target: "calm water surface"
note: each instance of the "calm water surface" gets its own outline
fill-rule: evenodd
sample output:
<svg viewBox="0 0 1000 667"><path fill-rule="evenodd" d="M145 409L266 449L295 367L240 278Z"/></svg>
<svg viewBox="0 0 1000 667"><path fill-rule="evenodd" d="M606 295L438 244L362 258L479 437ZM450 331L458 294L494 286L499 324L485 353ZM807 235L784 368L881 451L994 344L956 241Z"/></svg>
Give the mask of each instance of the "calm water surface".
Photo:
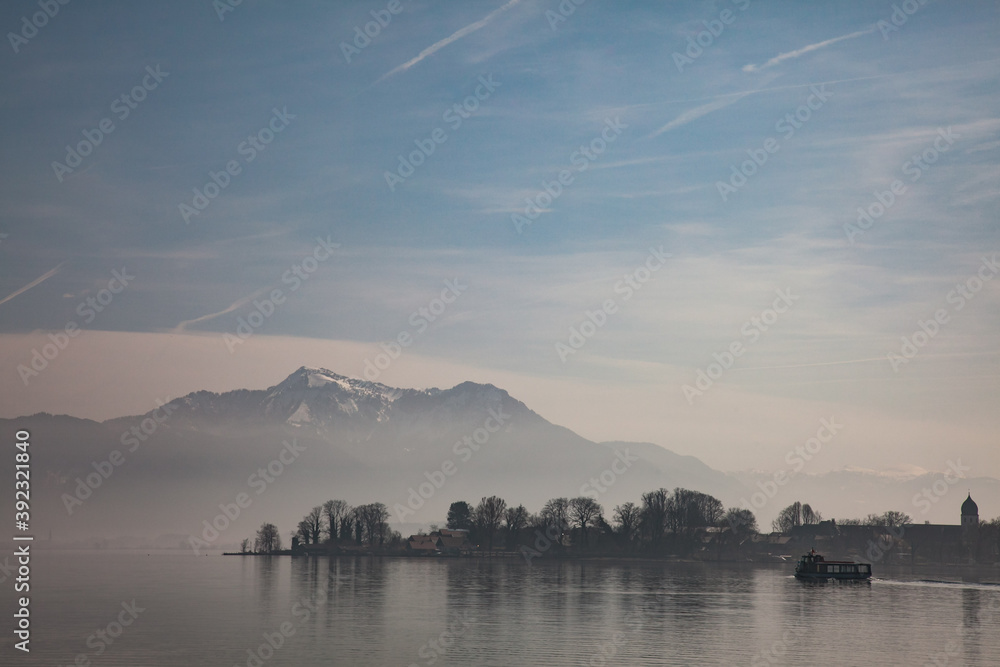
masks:
<svg viewBox="0 0 1000 667"><path fill-rule="evenodd" d="M808 585L788 576L791 567L733 567L624 562L556 562L509 560L195 557L191 555L42 552L35 555L32 574L32 651L28 656L12 648L10 619L5 624L0 665L72 665L82 655L93 665L298 665L727 665L1000 665L1000 587L988 584L1000 580L997 568L980 573L982 583L931 583L925 579L960 579L954 572L877 572L883 577L869 584ZM118 635L117 620L131 618L122 606L136 600L136 619ZM94 634L100 627L118 637L101 640ZM6 610L11 610L9 581L4 583ZM263 647L266 633L280 648Z"/></svg>

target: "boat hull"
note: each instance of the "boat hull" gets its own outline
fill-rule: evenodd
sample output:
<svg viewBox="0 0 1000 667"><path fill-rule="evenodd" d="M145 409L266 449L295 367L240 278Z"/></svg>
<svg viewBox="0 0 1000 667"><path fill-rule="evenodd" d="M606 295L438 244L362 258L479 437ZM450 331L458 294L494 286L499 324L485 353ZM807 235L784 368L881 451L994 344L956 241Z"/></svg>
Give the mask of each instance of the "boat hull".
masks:
<svg viewBox="0 0 1000 667"><path fill-rule="evenodd" d="M863 573L855 574L851 573L831 574L807 573L795 573L795 577L800 580L816 581L837 580L849 580L860 581L869 580L872 574L868 573Z"/></svg>

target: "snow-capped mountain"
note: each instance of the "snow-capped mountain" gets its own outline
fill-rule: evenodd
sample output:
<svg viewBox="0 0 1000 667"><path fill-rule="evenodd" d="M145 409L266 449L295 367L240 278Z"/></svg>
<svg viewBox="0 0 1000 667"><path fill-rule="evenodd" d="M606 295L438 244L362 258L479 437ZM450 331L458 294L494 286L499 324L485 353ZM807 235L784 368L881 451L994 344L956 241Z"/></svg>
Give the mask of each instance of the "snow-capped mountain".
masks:
<svg viewBox="0 0 1000 667"><path fill-rule="evenodd" d="M301 367L280 383L264 390L240 390L217 394L210 392L194 392L167 405L177 408L176 416L189 422L238 420L271 425L283 424L322 434L351 432L363 439L370 438L376 430L403 427L424 435L452 430L453 426L468 421L470 414L482 414L490 410L513 409L523 417L527 413L538 419L524 404L511 398L507 392L493 386L467 382L450 389L401 389L374 382L343 376L326 369Z"/></svg>
<svg viewBox="0 0 1000 667"><path fill-rule="evenodd" d="M41 414L17 420L17 428L29 428L38 445L36 467L46 482L39 485L39 512L45 514L55 533L113 533L116 526L158 526L158 532L193 530L241 492L247 492L254 474L267 470L272 479L244 513L248 523L266 519L293 526L310 507L334 497L356 504L380 500L396 511L394 518L427 523L443 521L449 503L498 494L535 512L551 497L593 495L609 510L654 488L693 485L728 501L742 488L736 481L690 457L680 457L654 445L599 444L547 421L505 391L491 385L466 382L449 389L401 389L340 375L328 369L302 367L274 386L264 389L190 393L146 414L102 422ZM111 472L81 503L65 499L87 494L87 477L99 469ZM278 465L284 447L293 441L302 455ZM110 468L104 463L114 455L119 462Z"/></svg>
<svg viewBox="0 0 1000 667"><path fill-rule="evenodd" d="M465 382L449 389L401 389L340 375L327 369L301 367L275 386L218 393L196 391L146 414L98 422L45 414L0 421L10 431L28 429L32 437L32 516L58 538L129 534L195 533L243 492L252 500L220 543L235 544L267 519L289 531L309 508L335 497L356 504L378 501L387 504L396 520L425 524L442 522L451 501L474 501L495 494L535 512L551 497L590 495L603 505L608 518L615 504L640 501L642 493L659 488L687 487L717 496L727 506L739 506L768 484L769 475L748 473L733 475L714 470L698 460L649 443L596 443L551 423L496 386ZM796 500L810 503L826 516L858 517L891 509L907 510L910 497L937 479L932 475L878 476L866 472L848 471L821 476L801 475L755 510L764 530L782 507ZM973 490L986 516L1000 515L1000 482L970 477L961 484ZM951 495L960 496L959 489L920 518L948 522Z"/></svg>

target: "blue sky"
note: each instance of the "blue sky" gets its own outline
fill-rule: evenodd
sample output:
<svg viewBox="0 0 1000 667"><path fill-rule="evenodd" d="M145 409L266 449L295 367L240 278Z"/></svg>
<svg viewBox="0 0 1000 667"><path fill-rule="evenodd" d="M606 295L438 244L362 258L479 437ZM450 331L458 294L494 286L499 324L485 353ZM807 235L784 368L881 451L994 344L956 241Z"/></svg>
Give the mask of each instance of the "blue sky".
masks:
<svg viewBox="0 0 1000 667"><path fill-rule="evenodd" d="M154 397L276 383L303 363L359 377L382 343L409 332L414 341L378 378L402 386L449 385L468 379L502 385L549 419L596 439L650 440L726 469L780 467L785 452L815 431L819 418L842 414L849 427L816 471L844 466L944 468L955 457L1000 477L995 443L1000 281L987 282L960 310L947 297L1000 248L997 225L1000 142L1000 8L989 2L906 4L893 21L893 3L692 2L612 4L589 0L558 22L559 1L432 3L340 3L244 1L222 17L208 0L179 4L70 2L25 42L0 46L4 145L0 159L0 367L4 417L44 410L98 418L152 409ZM227 347L223 339L275 288L286 298L245 343ZM36 377L17 370L70 321L84 329ZM52 166L107 117L115 127L61 182ZM706 391L689 401L683 389L736 341L747 348ZM556 347L610 298L617 307L578 351L561 357ZM894 365L887 358L942 308L948 319L911 360ZM186 221L180 209L233 160L238 172L203 211ZM123 267L136 278L88 322L79 309ZM740 329L789 288L798 300L752 341ZM897 180L902 187L885 213L850 241L844 229ZM457 278L468 287L421 331L410 318ZM565 170L573 180L519 233L514 220ZM671 257L626 299L615 287L660 248ZM433 152L393 190L384 176L437 131ZM313 254L318 238L340 246L294 289L285 272ZM18 34L39 5L19 0L0 9L0 29ZM343 49L374 17L392 17L348 62ZM271 124L276 109L285 125L249 162L246 140ZM753 154L768 159L723 199L719 189ZM125 119L115 101L146 79L148 86ZM600 139L609 123L619 128L592 159L577 151ZM457 125L454 104L475 106Z"/></svg>

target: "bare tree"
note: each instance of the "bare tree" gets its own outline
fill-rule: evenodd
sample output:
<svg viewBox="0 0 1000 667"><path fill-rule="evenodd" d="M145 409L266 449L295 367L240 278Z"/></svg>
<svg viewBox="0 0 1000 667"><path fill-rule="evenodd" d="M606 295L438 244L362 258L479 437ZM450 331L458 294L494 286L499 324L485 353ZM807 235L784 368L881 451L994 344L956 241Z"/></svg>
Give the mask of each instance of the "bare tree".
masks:
<svg viewBox="0 0 1000 667"><path fill-rule="evenodd" d="M615 507L613 511L613 520L617 527L617 531L626 546L631 543L639 526L640 516L640 508L630 501Z"/></svg>
<svg viewBox="0 0 1000 667"><path fill-rule="evenodd" d="M281 540L279 532L276 526L270 523L263 523L257 532L255 543L255 551L262 553L271 553L281 550Z"/></svg>
<svg viewBox="0 0 1000 667"><path fill-rule="evenodd" d="M365 504L354 507L355 534L356 540L359 545L365 543L367 535L366 529L368 525L369 511L369 506Z"/></svg>
<svg viewBox="0 0 1000 667"><path fill-rule="evenodd" d="M340 524L339 537L341 541L352 540L352 532L355 527L356 515L356 508L350 507L340 519Z"/></svg>
<svg viewBox="0 0 1000 667"><path fill-rule="evenodd" d="M872 514L867 515L863 521L864 525L872 526L899 527L912 523L911 517L904 512L896 511L887 511L880 515Z"/></svg>
<svg viewBox="0 0 1000 667"><path fill-rule="evenodd" d="M387 507L383 503L377 502L359 506L356 510L356 524L361 527L360 531L356 527L356 535L360 532L362 540L372 546L382 546L385 542L389 532L387 521L389 514Z"/></svg>
<svg viewBox="0 0 1000 667"><path fill-rule="evenodd" d="M304 545L310 544L310 538L311 534L310 525L306 518L298 523L296 532L292 535L298 538L299 542Z"/></svg>
<svg viewBox="0 0 1000 667"><path fill-rule="evenodd" d="M814 511L809 504L803 504L801 510L801 515L802 525L810 525L817 524L822 521L822 517L820 513Z"/></svg>
<svg viewBox="0 0 1000 667"><path fill-rule="evenodd" d="M643 533L654 546L659 544L664 536L668 516L669 492L664 488L642 494L642 504L640 526Z"/></svg>
<svg viewBox="0 0 1000 667"><path fill-rule="evenodd" d="M887 526L892 527L898 527L912 524L912 518L904 512L891 510L885 512L884 516Z"/></svg>
<svg viewBox="0 0 1000 667"><path fill-rule="evenodd" d="M567 498L553 498L546 502L539 515L546 528L555 527L559 528L559 537L558 542L561 546L563 543L562 535L570 527L569 518L569 502Z"/></svg>
<svg viewBox="0 0 1000 667"><path fill-rule="evenodd" d="M380 502L370 504L370 523L369 534L374 542L376 538L379 546L383 546L387 542L391 532L388 526L387 521L390 515L386 505Z"/></svg>
<svg viewBox="0 0 1000 667"><path fill-rule="evenodd" d="M522 529L526 527L529 519L529 513L523 505L519 505L516 507L507 508L504 515L505 526L508 548L515 543L518 535Z"/></svg>
<svg viewBox="0 0 1000 667"><path fill-rule="evenodd" d="M726 512L724 506L721 501L708 494L697 493L697 502L701 520L704 526L719 526L723 521Z"/></svg>
<svg viewBox="0 0 1000 667"><path fill-rule="evenodd" d="M728 510L724 517L724 522L728 524L734 535L741 539L758 533L758 525L756 517L751 510L733 507Z"/></svg>
<svg viewBox="0 0 1000 667"><path fill-rule="evenodd" d="M499 529L506 509L506 502L497 496L483 497L474 512L474 519L481 538L485 538L488 550L492 552L494 538L496 533Z"/></svg>
<svg viewBox="0 0 1000 667"><path fill-rule="evenodd" d="M303 519L306 525L308 537L307 543L319 544L320 538L322 531L322 520L323 510L322 506L316 506L307 513Z"/></svg>
<svg viewBox="0 0 1000 667"><path fill-rule="evenodd" d="M682 488L675 488L672 494L666 501L666 524L670 531L676 535L686 532L694 528L716 526L720 523L724 515L724 506L719 500L710 495Z"/></svg>
<svg viewBox="0 0 1000 667"><path fill-rule="evenodd" d="M328 500L322 505L323 515L326 520L326 529L329 541L333 541L337 539L339 534L338 531L343 522L343 518L347 516L351 509L350 505L342 500Z"/></svg>
<svg viewBox="0 0 1000 667"><path fill-rule="evenodd" d="M581 532L584 547L589 546L588 533L588 527L597 523L597 519L603 514L603 507L593 499L587 496L580 496L569 501L569 512L570 518L577 526Z"/></svg>
<svg viewBox="0 0 1000 667"><path fill-rule="evenodd" d="M778 516L772 523L772 527L775 532L785 533L789 532L792 528L797 527L802 525L802 507L801 502L797 501L781 510Z"/></svg>
<svg viewBox="0 0 1000 667"><path fill-rule="evenodd" d="M240 548L240 552L244 554L250 552L250 542L249 538L245 538L241 541Z"/></svg>

